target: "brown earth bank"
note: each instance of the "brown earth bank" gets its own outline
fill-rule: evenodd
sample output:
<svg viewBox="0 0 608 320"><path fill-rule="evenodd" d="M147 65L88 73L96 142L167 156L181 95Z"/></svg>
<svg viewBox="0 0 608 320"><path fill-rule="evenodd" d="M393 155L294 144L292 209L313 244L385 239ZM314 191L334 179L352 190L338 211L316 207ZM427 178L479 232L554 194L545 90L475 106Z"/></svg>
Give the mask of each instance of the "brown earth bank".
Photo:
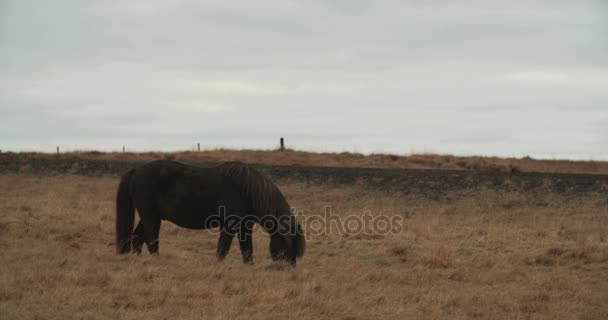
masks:
<svg viewBox="0 0 608 320"><path fill-rule="evenodd" d="M590 193L608 194L608 175L528 172L496 170L445 170L388 168L362 168L321 166L317 167L289 165L251 164L275 181L293 180L301 183L343 185L360 184L376 190L395 191L439 197L449 194L467 195L478 190L491 190L515 192L577 194ZM119 175L150 160L144 159L90 159L85 157L53 156L38 156L5 153L0 155L0 173L59 174L100 175ZM201 166L213 166L217 162L183 161L190 164Z"/></svg>
<svg viewBox="0 0 608 320"><path fill-rule="evenodd" d="M419 154L405 155L383 154L365 154L346 152L337 153L327 152L311 152L288 149L284 150L213 149L213 150L172 152L118 152L76 151L58 154L38 153L33 152L13 154L31 158L65 157L92 160L152 160L170 157L178 161L191 162L212 162L239 161L247 163L255 163L286 166L291 165L319 167L321 166L338 167L373 168L394 168L486 171L529 172L569 173L608 174L608 161L584 161L535 159L527 156L522 158L506 158L482 156L460 156L437 154Z"/></svg>

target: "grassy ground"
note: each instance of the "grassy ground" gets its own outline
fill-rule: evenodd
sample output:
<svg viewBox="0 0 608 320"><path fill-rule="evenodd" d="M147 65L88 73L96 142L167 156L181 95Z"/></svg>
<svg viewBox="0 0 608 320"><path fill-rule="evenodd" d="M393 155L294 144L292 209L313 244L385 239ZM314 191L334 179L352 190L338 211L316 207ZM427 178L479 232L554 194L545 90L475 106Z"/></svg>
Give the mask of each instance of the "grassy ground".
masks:
<svg viewBox="0 0 608 320"><path fill-rule="evenodd" d="M568 196L483 192L467 196L455 195L439 200L431 200L420 196L375 192L362 186L343 188L285 182L280 186L291 204L306 215L321 213L327 205L339 216L362 215L367 209L374 215L401 215L404 219L403 229L396 235L329 234L316 236L308 242L306 254L295 269L270 261L267 236L255 234L255 266L243 266L236 245L223 263L216 263L214 256L217 235L208 232L181 229L165 222L161 228L160 256L117 256L114 247L114 198L117 179L108 177L0 175L0 319L141 319L147 316L154 319L244 318L259 319L382 319L422 318L427 319L608 319L608 204L606 195Z"/></svg>
<svg viewBox="0 0 608 320"><path fill-rule="evenodd" d="M385 154L376 154L366 155L355 153L320 153L290 150L243 150L216 149L197 152L189 151L169 153L153 152L131 153L107 153L92 151L81 151L64 153L59 156L67 157L77 157L85 159L122 160L148 160L165 158L169 157L181 161L208 161L212 162L237 161L278 165L322 166L349 167L396 168L470 170L486 170L534 172L582 173L601 174L608 174L608 161L602 161L537 160L529 157L519 158L507 158L472 156L465 157L459 156L432 154L416 154L404 156ZM25 157L57 157L53 154L32 153L21 153Z"/></svg>

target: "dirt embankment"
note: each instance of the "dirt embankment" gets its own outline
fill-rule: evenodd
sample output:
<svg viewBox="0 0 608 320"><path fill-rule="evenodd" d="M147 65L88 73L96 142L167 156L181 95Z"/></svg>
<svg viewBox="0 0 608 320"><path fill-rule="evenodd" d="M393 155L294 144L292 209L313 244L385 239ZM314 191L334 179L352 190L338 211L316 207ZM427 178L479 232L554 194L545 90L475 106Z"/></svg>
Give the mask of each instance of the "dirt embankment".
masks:
<svg viewBox="0 0 608 320"><path fill-rule="evenodd" d="M306 183L344 185L361 184L377 190L386 190L427 195L435 197L454 192L466 194L473 191L484 190L499 190L521 192L553 192L563 194L602 193L608 194L608 175L582 174L534 173L492 171L425 170L415 169L397 169L296 166L253 164L275 181L287 180L300 181ZM29 157L7 154L0 156L0 173L17 173L55 175L60 174L93 175L118 175L147 161L141 160L100 160L75 158ZM210 166L215 164L208 162L188 162L188 163L201 166Z"/></svg>
<svg viewBox="0 0 608 320"><path fill-rule="evenodd" d="M15 156L31 158L77 158L85 160L142 160L149 161L168 158L183 162L211 162L238 161L246 163L258 163L278 166L335 167L368 168L462 170L471 171L539 172L552 173L593 174L608 174L608 161L595 161L534 159L530 157L516 158L506 158L483 156L460 156L445 154L414 154L408 155L380 154L371 154L367 155L347 152L334 153L330 152L311 152L287 149L283 150L222 149L221 149L213 149L198 151L156 152L111 152L89 151L71 151L57 154L34 152L11 153Z"/></svg>

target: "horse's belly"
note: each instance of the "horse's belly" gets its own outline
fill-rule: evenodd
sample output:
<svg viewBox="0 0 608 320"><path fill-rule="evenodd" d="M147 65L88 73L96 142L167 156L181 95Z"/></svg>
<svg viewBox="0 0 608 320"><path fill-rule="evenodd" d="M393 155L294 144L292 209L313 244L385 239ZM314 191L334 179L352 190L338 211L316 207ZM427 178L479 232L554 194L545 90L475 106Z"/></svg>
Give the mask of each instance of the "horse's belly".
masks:
<svg viewBox="0 0 608 320"><path fill-rule="evenodd" d="M205 215L199 214L185 213L178 213L176 214L170 214L165 216L165 220L169 221L181 227L191 229L205 229L217 227L219 226L215 219L209 218Z"/></svg>

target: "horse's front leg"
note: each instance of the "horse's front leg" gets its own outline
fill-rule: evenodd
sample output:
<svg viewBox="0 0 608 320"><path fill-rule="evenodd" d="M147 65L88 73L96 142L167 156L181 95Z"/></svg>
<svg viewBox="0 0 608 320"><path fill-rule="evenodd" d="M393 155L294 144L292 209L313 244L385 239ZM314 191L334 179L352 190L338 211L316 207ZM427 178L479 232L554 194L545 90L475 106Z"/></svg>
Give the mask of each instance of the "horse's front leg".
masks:
<svg viewBox="0 0 608 320"><path fill-rule="evenodd" d="M253 264L253 246L252 235L253 223L248 221L241 224L239 231L239 243L242 255L243 261L246 264Z"/></svg>
<svg viewBox="0 0 608 320"><path fill-rule="evenodd" d="M227 228L221 226L220 230L220 234L218 242L217 250L217 254L216 254L219 261L221 261L225 258L229 251L232 241L234 237L234 232L230 232Z"/></svg>

